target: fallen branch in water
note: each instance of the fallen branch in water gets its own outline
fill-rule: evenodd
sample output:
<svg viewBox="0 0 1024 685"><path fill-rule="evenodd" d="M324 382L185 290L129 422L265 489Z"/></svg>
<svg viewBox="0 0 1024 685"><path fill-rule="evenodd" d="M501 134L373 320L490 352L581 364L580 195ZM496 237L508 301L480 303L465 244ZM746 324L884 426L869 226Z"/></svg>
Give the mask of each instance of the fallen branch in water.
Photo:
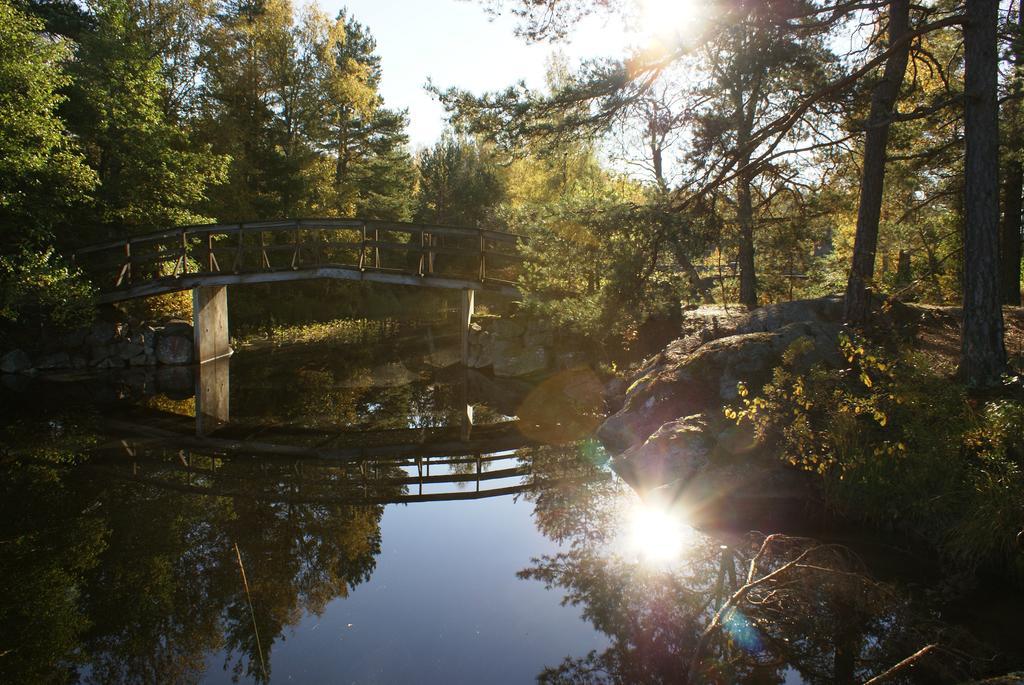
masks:
<svg viewBox="0 0 1024 685"><path fill-rule="evenodd" d="M750 561L744 585L734 592L716 612L700 636L691 655L685 683L694 684L699 681L701 660L711 641L722 630L741 603L746 602L754 606L759 606L799 584L803 574L825 574L838 578L863 579L863 574L814 562L814 558L824 554L847 551L844 546L835 544L810 545L790 560L758 578L759 567L775 543L798 542L812 542L804 538L795 538L781 534L772 534L764 538L759 549ZM752 593L768 583L773 583L764 597L751 597Z"/></svg>
<svg viewBox="0 0 1024 685"><path fill-rule="evenodd" d="M887 680L903 669L914 664L918 660L938 647L938 644L929 644L885 671L878 675L873 677L864 683L864 685L877 685Z"/></svg>
<svg viewBox="0 0 1024 685"><path fill-rule="evenodd" d="M252 621L261 668L265 682L269 682L269 678L263 654L254 608L252 601L248 583L238 544L234 542L234 546L240 569L244 587Z"/></svg>
<svg viewBox="0 0 1024 685"><path fill-rule="evenodd" d="M788 571L798 566L810 555L823 549L834 547L834 545L825 545L808 548L792 560L758 579L754 579L759 562L763 559L772 543L789 536L774 533L765 538L758 552L751 560L745 584L732 594L716 613L701 635L693 651L685 683L695 683L703 653L711 639L720 629L725 619L746 596L757 587L777 578Z"/></svg>

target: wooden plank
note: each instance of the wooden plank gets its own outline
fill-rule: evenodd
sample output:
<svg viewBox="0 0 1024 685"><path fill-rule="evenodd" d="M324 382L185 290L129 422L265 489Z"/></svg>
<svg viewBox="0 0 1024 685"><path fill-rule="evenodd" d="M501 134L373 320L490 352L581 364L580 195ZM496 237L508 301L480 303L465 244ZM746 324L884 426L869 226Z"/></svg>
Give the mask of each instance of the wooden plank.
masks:
<svg viewBox="0 0 1024 685"><path fill-rule="evenodd" d="M215 275L188 274L177 277L166 277L133 286L128 289L101 293L95 300L98 304L111 303L205 286L234 285L319 279L357 280L382 283L456 290L468 289L493 292L510 297L521 297L521 291L509 281L489 280L486 284L475 280L441 277L434 275L419 276L401 272L393 273L382 270L369 270L361 271L357 268L341 266L320 266L296 270L237 273L222 273Z"/></svg>
<svg viewBox="0 0 1024 685"><path fill-rule="evenodd" d="M345 230L357 229L361 229L365 222L361 220L347 219L298 219L299 228L318 228L329 229L333 228Z"/></svg>
<svg viewBox="0 0 1024 685"><path fill-rule="evenodd" d="M315 243L323 249L341 249L360 250L364 245L360 242L348 242L326 241L322 241L318 243Z"/></svg>
<svg viewBox="0 0 1024 685"><path fill-rule="evenodd" d="M431 224L420 224L408 222L391 222L372 220L325 218L321 219L305 218L296 220L279 220L241 223L188 225L141 235L126 237L80 247L75 250L75 254L86 254L109 249L121 248L126 241L135 243L174 238L183 233L200 236L212 233L250 233L281 228L323 228L358 229L365 225L370 225L380 230L390 230L409 233L418 233L425 230L436 235L467 236L483 235L488 239L507 243L526 242L527 238L522 235L493 229L460 227Z"/></svg>
<svg viewBox="0 0 1024 685"><path fill-rule="evenodd" d="M152 254L133 254L132 259L132 264L143 264L167 261L171 259L178 260L181 255L181 250L179 246L175 248L165 250Z"/></svg>

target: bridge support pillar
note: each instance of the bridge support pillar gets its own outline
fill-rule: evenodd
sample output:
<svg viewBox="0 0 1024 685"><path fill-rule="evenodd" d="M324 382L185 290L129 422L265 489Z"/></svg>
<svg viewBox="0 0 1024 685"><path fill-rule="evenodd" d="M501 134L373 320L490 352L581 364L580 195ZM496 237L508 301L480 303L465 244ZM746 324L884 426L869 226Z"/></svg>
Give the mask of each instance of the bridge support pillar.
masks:
<svg viewBox="0 0 1024 685"><path fill-rule="evenodd" d="M459 385L459 407L466 407L460 418L460 437L463 442L468 442L470 438L473 426L474 416L474 410L470 400L468 369L464 369L462 373L461 381Z"/></svg>
<svg viewBox="0 0 1024 685"><path fill-rule="evenodd" d="M214 286L193 288L193 317L195 361L201 364L230 355L232 351L229 345L228 324L227 286Z"/></svg>
<svg viewBox="0 0 1024 685"><path fill-rule="evenodd" d="M461 291L460 304L460 315L459 324L461 328L461 364L468 367L469 361L470 339L470 327L474 310L475 291L470 289L465 289Z"/></svg>
<svg viewBox="0 0 1024 685"><path fill-rule="evenodd" d="M230 414L229 397L230 357L224 357L199 365L196 377L196 407L195 411L196 421L196 434L200 437L207 435L229 422Z"/></svg>

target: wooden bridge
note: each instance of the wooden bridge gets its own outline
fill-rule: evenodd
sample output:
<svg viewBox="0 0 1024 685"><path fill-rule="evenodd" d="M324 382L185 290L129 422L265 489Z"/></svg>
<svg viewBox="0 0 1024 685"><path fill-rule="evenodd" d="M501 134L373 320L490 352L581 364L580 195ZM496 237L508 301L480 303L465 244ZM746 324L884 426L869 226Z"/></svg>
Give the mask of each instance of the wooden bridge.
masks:
<svg viewBox="0 0 1024 685"><path fill-rule="evenodd" d="M520 296L514 280L521 257L517 249L525 239L519 235L487 229L348 219L300 219L244 223L188 226L86 246L75 251L74 261L98 288L97 303L110 303L186 290L193 291L196 360L201 363L230 354L227 336L227 286L233 285L320 279L339 279L458 290L462 292L463 362L468 354L468 328L473 311L474 292L489 291L512 297Z"/></svg>

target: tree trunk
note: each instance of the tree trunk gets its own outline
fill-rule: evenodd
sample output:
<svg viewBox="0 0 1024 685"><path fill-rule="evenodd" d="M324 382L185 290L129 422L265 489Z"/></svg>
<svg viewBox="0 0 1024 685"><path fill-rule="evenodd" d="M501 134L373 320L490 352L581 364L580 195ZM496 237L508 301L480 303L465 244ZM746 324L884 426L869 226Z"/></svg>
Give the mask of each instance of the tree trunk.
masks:
<svg viewBox="0 0 1024 685"><path fill-rule="evenodd" d="M911 256L910 251L905 249L901 249L898 254L896 278L896 285L902 288L909 286L913 279L912 275Z"/></svg>
<svg viewBox="0 0 1024 685"><path fill-rule="evenodd" d="M998 179L997 28L998 0L972 0L966 4L967 17L964 32L965 86L965 185L964 286L961 358L959 372L968 386L977 388L997 385L1006 365L998 269L999 194Z"/></svg>
<svg viewBox="0 0 1024 685"><path fill-rule="evenodd" d="M1021 306L1021 260L1022 256L1021 233L1022 193L1024 193L1024 164L1015 159L1008 162L1004 184L1004 196L1005 206L1001 232L1000 250L1001 300L1004 305Z"/></svg>
<svg viewBox="0 0 1024 685"><path fill-rule="evenodd" d="M690 284L694 294L698 296L707 304L711 304L714 300L708 280L703 279L687 253L681 241L669 241L672 251L677 263L681 268L685 274Z"/></svg>
<svg viewBox="0 0 1024 685"><path fill-rule="evenodd" d="M757 281L755 267L754 228L754 213L751 194L755 175L750 168L750 151L745 151L737 160L736 167L739 171L736 178L737 189L737 220L739 231L739 244L738 265L740 273L739 278L739 302L752 310L758 306ZM736 130L736 150L745 150L752 134L760 93L760 78L755 78L746 91L738 87L732 89Z"/></svg>
<svg viewBox="0 0 1024 685"><path fill-rule="evenodd" d="M1021 302L1021 226L1022 198L1024 191L1024 162L1020 159L1024 151L1024 142L1019 120L1020 112L1020 99L1024 93L1024 76L1021 72L1024 67L1024 7L1018 13L1018 27L1013 39L1013 62L1014 70L1011 80L1011 94L1013 98L1007 101L1004 119L1008 126L1007 149L1009 159L1006 165L1006 175L1003 188L1004 208L1001 230L1000 247L1001 299L1003 304L1019 306Z"/></svg>
<svg viewBox="0 0 1024 685"><path fill-rule="evenodd" d="M881 80L875 85L872 96L864 147L864 155L859 204L852 265L846 290L844 317L848 323L865 323L870 315L871 301L870 284L873 279L881 208L883 196L887 141L889 136L890 122L908 62L910 42L908 41L887 58ZM888 42L891 46L909 31L909 0L890 0L889 9Z"/></svg>
<svg viewBox="0 0 1024 685"><path fill-rule="evenodd" d="M742 172L737 178L738 221L740 232L738 264L740 272L740 280L739 299L742 304L752 309L757 307L757 283L754 259L754 246L753 239L754 225L751 191L751 175L747 172ZM743 166L747 165L745 160Z"/></svg>

